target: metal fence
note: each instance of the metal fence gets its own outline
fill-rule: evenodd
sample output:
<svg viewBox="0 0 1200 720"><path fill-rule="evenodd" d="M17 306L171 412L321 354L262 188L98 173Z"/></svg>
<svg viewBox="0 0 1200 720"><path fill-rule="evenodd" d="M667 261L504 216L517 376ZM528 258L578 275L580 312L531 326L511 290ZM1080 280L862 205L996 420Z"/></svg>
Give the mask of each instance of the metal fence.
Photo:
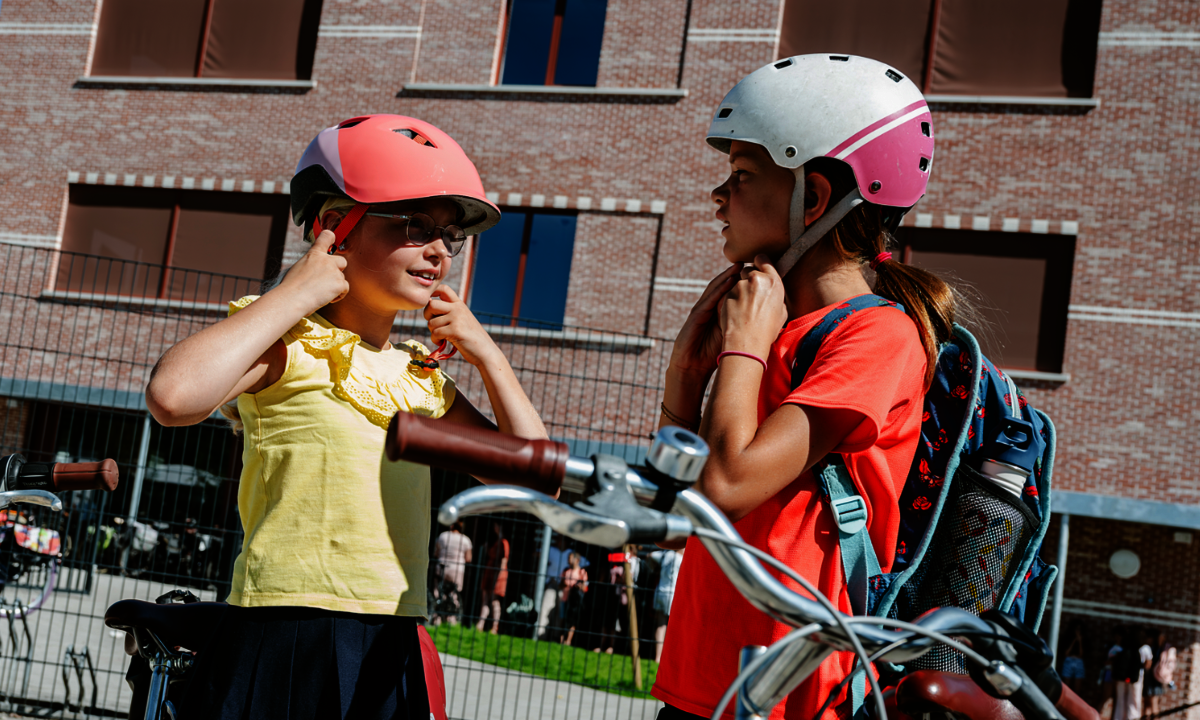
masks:
<svg viewBox="0 0 1200 720"><path fill-rule="evenodd" d="M66 497L63 514L26 508L7 517L0 542L0 608L36 604L49 586L53 590L28 620L0 620L0 708L40 714L122 716L129 703L123 636L102 626L104 610L121 597L151 599L175 587L189 588L203 599L224 599L242 538L236 508L242 444L216 417L187 428L162 428L146 412L142 392L154 362L172 344L225 316L226 300L259 291L259 280L202 273L15 245L0 245L0 455L20 452L36 460L78 461L111 457L119 464L122 480L115 493L83 492ZM641 690L635 687L623 557L610 558L608 549L573 544L590 576L581 604L562 603L555 566L545 567L564 544L532 517L498 516L465 521L473 551L456 604L444 591L430 601L446 621L430 628L444 656L450 714L454 718L595 717L653 717L648 691L654 676L655 590L659 568L642 548L632 594L641 658ZM662 378L671 348L663 339L576 328L537 329L502 318L485 318L552 435L568 441L576 454L607 452L638 462L657 420ZM496 525L507 540L507 583L497 635L475 629L482 606L481 583L489 555L496 561L504 545L491 536ZM445 364L462 392L488 413L486 394L476 371L456 358ZM434 469L432 507L475 481ZM393 339L426 338L420 318L398 321ZM43 554L21 546L32 535L60 545ZM573 613L578 612L571 646L563 644ZM539 628L539 609L544 608L548 627ZM431 562L430 588L440 583ZM443 529L435 524L429 547Z"/></svg>

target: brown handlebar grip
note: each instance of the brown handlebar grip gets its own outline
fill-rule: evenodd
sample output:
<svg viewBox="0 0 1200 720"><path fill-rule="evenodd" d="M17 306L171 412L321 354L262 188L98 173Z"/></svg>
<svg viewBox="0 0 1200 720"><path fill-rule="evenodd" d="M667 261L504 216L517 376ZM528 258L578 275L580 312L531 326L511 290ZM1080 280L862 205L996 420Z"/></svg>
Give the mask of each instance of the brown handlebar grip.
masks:
<svg viewBox="0 0 1200 720"><path fill-rule="evenodd" d="M389 461L403 460L442 468L536 490L554 496L558 493L565 475L569 453L566 444L548 439L534 440L523 439L490 430L430 419L399 411L389 424L385 447Z"/></svg>
<svg viewBox="0 0 1200 720"><path fill-rule="evenodd" d="M53 467L53 486L55 492L98 489L106 491L113 491L118 486L118 467L113 459L105 459L99 462L77 463L56 463Z"/></svg>
<svg viewBox="0 0 1200 720"><path fill-rule="evenodd" d="M1101 720L1098 712L1084 701L1068 686L1064 683L1062 687L1062 693L1056 705L1057 708L1067 720Z"/></svg>

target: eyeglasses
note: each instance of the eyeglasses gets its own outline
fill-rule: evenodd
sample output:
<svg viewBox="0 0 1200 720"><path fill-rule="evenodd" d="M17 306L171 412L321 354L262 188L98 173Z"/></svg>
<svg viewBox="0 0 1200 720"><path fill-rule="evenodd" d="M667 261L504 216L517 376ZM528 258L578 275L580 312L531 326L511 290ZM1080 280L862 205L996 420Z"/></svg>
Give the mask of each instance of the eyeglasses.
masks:
<svg viewBox="0 0 1200 720"><path fill-rule="evenodd" d="M456 256L463 249L467 237L462 229L456 225L437 226L433 218L423 213L405 214L397 214L366 212L365 215L394 220L406 220L406 235L409 242L415 245L426 245L438 239L442 240L451 257Z"/></svg>

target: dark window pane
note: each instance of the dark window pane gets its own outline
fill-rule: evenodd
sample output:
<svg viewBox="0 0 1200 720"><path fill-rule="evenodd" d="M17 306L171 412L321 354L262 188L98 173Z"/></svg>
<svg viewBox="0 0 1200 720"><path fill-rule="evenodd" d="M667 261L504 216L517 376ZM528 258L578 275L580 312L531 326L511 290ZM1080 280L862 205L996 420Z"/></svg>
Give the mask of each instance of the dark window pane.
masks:
<svg viewBox="0 0 1200 720"><path fill-rule="evenodd" d="M316 22L304 22L314 8L319 17L320 0L237 0L214 0L211 28L203 72L204 77L278 79L286 80L309 77L311 73L311 56L315 48ZM297 69L302 67L309 71L302 77Z"/></svg>
<svg viewBox="0 0 1200 720"><path fill-rule="evenodd" d="M223 276L230 275L261 279L264 272L273 218L266 214L233 213L213 210L181 209L172 264L173 268L167 290L167 297L187 301L218 303L236 299L258 289L258 284Z"/></svg>
<svg viewBox="0 0 1200 720"><path fill-rule="evenodd" d="M92 76L195 76L206 0L105 0L102 7L91 71Z"/></svg>
<svg viewBox="0 0 1200 720"><path fill-rule="evenodd" d="M133 193L114 188L96 188L75 186L71 188L63 241L63 250L97 257L64 254L60 260L55 286L57 290L156 297L161 276L159 265L163 262L173 205L170 193L151 192L139 203L135 203Z"/></svg>
<svg viewBox="0 0 1200 720"><path fill-rule="evenodd" d="M779 46L780 57L814 53L851 54L872 58L890 65L913 80L919 87L922 83L932 2L928 0L843 0L836 2L817 0L787 0L784 7Z"/></svg>
<svg viewBox="0 0 1200 720"><path fill-rule="evenodd" d="M978 333L983 352L995 363L1004 368L1037 369L1037 352L1041 310L1046 271L1046 260L1039 258L1010 258L981 255L970 255L913 251L911 263L937 274L959 278L971 284L980 294L984 303L981 314L991 324L993 337L988 337L989 333Z"/></svg>
<svg viewBox="0 0 1200 720"><path fill-rule="evenodd" d="M966 290L962 297L977 304L986 327L969 327L980 342L983 352L1001 367L1061 373L1062 367L1074 250L1074 237L1010 233L902 228L898 236L911 252L910 263L940 275L952 285Z"/></svg>
<svg viewBox="0 0 1200 720"><path fill-rule="evenodd" d="M555 0L512 0L509 20L502 79L502 84L545 85L554 20Z"/></svg>
<svg viewBox="0 0 1200 720"><path fill-rule="evenodd" d="M498 321L496 317L485 317L491 315L511 316L513 309L522 242L527 214L519 212L505 212L497 225L483 233L479 238L475 261L475 268L470 293L470 306L474 313L481 316L481 321L486 323Z"/></svg>
<svg viewBox="0 0 1200 720"><path fill-rule="evenodd" d="M607 0L568 0L562 22L554 82L558 85L596 86L606 13Z"/></svg>
<svg viewBox="0 0 1200 720"><path fill-rule="evenodd" d="M565 311L577 217L570 215L547 215L535 214L532 219L528 255L526 263L519 315L522 319L521 326L561 329Z"/></svg>
<svg viewBox="0 0 1200 720"><path fill-rule="evenodd" d="M1069 0L1014 0L1004 3L979 2L975 0L942 0L931 89L933 93L1064 97L1068 95L1063 73L1064 34L1078 30L1067 26Z"/></svg>

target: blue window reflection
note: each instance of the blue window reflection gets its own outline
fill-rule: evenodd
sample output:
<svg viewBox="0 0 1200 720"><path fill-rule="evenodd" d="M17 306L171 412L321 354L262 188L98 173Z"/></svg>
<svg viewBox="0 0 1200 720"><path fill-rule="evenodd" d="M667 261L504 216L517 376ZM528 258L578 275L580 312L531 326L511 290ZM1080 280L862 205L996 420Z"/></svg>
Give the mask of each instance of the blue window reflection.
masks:
<svg viewBox="0 0 1200 720"><path fill-rule="evenodd" d="M596 86L607 5L607 0L511 0L501 83L508 84L544 85L551 81L554 85Z"/></svg>
<svg viewBox="0 0 1200 720"><path fill-rule="evenodd" d="M469 303L472 310L484 323L505 323L514 313L519 318L513 323L519 326L558 330L563 326L577 220L575 215L508 210L498 225L481 235L478 241Z"/></svg>

